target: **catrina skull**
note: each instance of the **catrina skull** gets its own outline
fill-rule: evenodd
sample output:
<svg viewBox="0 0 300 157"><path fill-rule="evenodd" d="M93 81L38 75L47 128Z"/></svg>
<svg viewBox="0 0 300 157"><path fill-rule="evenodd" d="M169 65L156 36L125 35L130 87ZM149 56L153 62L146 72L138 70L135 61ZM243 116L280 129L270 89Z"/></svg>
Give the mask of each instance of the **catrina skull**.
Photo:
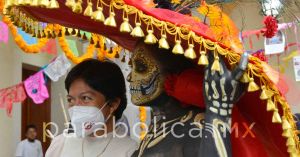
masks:
<svg viewBox="0 0 300 157"><path fill-rule="evenodd" d="M138 45L140 46L137 46L133 53L132 58L132 68L131 73L127 76L127 80L130 84L130 88L131 98L132 103L136 105L145 105L155 99L163 92L163 88L164 76L162 75L158 65L153 57L150 53L151 53L149 49L142 45Z"/></svg>

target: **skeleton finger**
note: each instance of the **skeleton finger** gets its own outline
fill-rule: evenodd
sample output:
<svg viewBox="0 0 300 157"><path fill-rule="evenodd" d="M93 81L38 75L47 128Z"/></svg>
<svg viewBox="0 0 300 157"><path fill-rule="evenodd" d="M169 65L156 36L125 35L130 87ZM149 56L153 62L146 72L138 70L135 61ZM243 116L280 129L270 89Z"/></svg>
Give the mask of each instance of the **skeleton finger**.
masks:
<svg viewBox="0 0 300 157"><path fill-rule="evenodd" d="M235 80L239 80L241 78L247 67L248 63L249 54L246 52L242 54L241 57L239 64L235 69L232 74L232 76Z"/></svg>

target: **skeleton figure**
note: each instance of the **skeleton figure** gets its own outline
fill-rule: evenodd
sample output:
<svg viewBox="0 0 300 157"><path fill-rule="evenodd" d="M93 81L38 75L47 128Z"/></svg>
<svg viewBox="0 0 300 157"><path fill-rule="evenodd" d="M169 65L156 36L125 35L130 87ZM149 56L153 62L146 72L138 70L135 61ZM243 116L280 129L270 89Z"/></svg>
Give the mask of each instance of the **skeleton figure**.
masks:
<svg viewBox="0 0 300 157"><path fill-rule="evenodd" d="M221 62L222 72L212 72L210 65L206 68L204 84L205 91L204 97L206 105L206 112L196 107L183 107L179 101L165 93L163 86L167 75L179 73L187 69L195 68L195 65L189 60L180 55L175 55L165 50L155 48L156 46L150 46L140 42L133 53L132 60L132 70L127 79L130 83L131 99L134 104L139 106L143 105L151 107L153 112L152 119L148 132L144 139L142 140L138 150L132 155L135 157L181 157L202 156L216 157L231 156L230 139L229 131L225 128L230 125L231 109L239 97L243 91L239 89L240 85L237 80L243 73L247 64L247 56L244 56L243 62L232 74L226 67L225 63ZM211 125L215 126L214 133L209 135L210 131L204 129L207 125ZM220 136L223 133L229 136ZM213 58L210 55L210 60Z"/></svg>

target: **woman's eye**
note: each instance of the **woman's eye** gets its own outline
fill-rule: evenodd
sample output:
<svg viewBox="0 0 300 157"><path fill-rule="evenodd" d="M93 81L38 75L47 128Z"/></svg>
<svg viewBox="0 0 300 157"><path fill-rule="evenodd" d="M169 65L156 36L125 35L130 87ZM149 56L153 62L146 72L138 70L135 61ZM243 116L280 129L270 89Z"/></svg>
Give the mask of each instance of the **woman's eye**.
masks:
<svg viewBox="0 0 300 157"><path fill-rule="evenodd" d="M70 103L72 103L72 99L71 98L67 98L67 102Z"/></svg>
<svg viewBox="0 0 300 157"><path fill-rule="evenodd" d="M68 106L70 107L74 106L74 99L72 98L67 98Z"/></svg>
<svg viewBox="0 0 300 157"><path fill-rule="evenodd" d="M83 96L83 100L86 101L88 101L93 100L91 98L87 96Z"/></svg>

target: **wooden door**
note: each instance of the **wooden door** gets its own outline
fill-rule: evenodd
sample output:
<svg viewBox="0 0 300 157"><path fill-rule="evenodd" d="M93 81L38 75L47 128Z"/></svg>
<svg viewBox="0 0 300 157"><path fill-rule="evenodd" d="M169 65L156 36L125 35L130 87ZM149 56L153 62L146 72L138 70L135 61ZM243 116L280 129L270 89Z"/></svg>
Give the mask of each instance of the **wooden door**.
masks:
<svg viewBox="0 0 300 157"><path fill-rule="evenodd" d="M48 147L49 147L50 143L49 139L46 140L46 142L43 142L43 123L47 123L51 121L51 99L46 99L46 101L42 104L35 104L31 98L27 97L25 101L22 104L22 139L26 138L25 134L26 128L27 125L32 124L36 126L37 128L37 139L41 141L44 154ZM24 64L22 68L22 79L23 81L40 70L40 68ZM49 79L47 82L47 86L50 98L51 98L51 83ZM51 128L47 127L48 128L50 129Z"/></svg>

